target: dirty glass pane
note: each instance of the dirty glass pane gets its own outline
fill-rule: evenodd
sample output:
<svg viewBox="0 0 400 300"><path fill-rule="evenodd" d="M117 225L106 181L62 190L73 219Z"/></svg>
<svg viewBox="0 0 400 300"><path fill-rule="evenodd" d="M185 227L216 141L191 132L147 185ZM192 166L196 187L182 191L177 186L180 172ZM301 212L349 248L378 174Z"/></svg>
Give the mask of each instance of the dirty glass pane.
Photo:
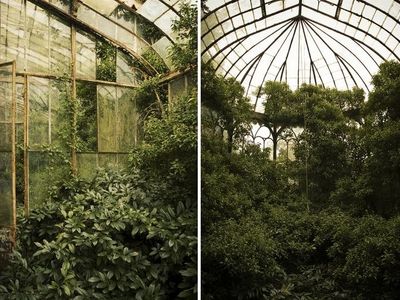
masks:
<svg viewBox="0 0 400 300"><path fill-rule="evenodd" d="M49 166L47 154L37 152L29 151L29 192L30 206L34 207L42 203L49 198L48 185L49 187Z"/></svg>
<svg viewBox="0 0 400 300"><path fill-rule="evenodd" d="M132 58L120 51L118 51L117 56L117 82L119 83L130 84L134 85L137 84L137 78L141 75L139 75L137 70L134 69L134 59Z"/></svg>
<svg viewBox="0 0 400 300"><path fill-rule="evenodd" d="M102 168L114 170L118 170L118 171L122 170L128 166L128 154L98 154L98 163L100 168Z"/></svg>
<svg viewBox="0 0 400 300"><path fill-rule="evenodd" d="M98 161L97 154L93 153L78 153L77 155L78 169L78 174L82 179L89 180L93 179L96 173L98 166Z"/></svg>
<svg viewBox="0 0 400 300"><path fill-rule="evenodd" d="M88 34L78 31L77 30L76 39L77 54L76 57L77 61L76 65L77 71L77 76L81 78L90 79L96 79L96 41L94 37Z"/></svg>
<svg viewBox="0 0 400 300"><path fill-rule="evenodd" d="M26 36L28 45L27 54L27 67L29 71L34 72L43 72L48 73L49 69L49 53L50 49L49 40L49 18L47 12L41 8L33 4L28 1L26 6L27 10L26 27Z"/></svg>
<svg viewBox="0 0 400 300"><path fill-rule="evenodd" d="M117 1L101 0L83 0L82 2L96 10L101 13L107 15L111 14L112 11L117 7L118 3Z"/></svg>
<svg viewBox="0 0 400 300"><path fill-rule="evenodd" d="M87 82L81 82L77 81L77 98L80 103L79 113L77 117L77 129L79 140L78 148L78 152L93 152L97 151L97 101L96 84Z"/></svg>
<svg viewBox="0 0 400 300"><path fill-rule="evenodd" d="M12 146L11 142L12 126L12 73L11 66L0 67L0 144L0 226L10 226L12 223L13 212L12 205L12 164L11 166L12 158Z"/></svg>
<svg viewBox="0 0 400 300"><path fill-rule="evenodd" d="M98 152L117 152L118 150L117 133L116 135L117 121L116 117L117 109L117 101L116 88L114 87L98 85L98 132L99 139L98 142Z"/></svg>
<svg viewBox="0 0 400 300"><path fill-rule="evenodd" d="M169 83L169 100L172 101L176 99L182 95L186 93L186 79L184 75L173 80Z"/></svg>
<svg viewBox="0 0 400 300"><path fill-rule="evenodd" d="M117 129L118 147L118 152L129 152L133 147L136 143L137 139L137 130L138 114L135 107L135 103L133 95L134 90L127 88L118 88L117 90L118 102L117 115L116 117L118 121Z"/></svg>
<svg viewBox="0 0 400 300"><path fill-rule="evenodd" d="M114 11L110 17L112 19L125 28L135 32L136 28L135 23L136 15L126 9L122 6L120 4Z"/></svg>
<svg viewBox="0 0 400 300"><path fill-rule="evenodd" d="M58 19L54 17L50 17L50 26L49 30L50 40L50 68L52 73L55 74L61 75L70 73L71 42L71 31L70 27L65 24Z"/></svg>
<svg viewBox="0 0 400 300"><path fill-rule="evenodd" d="M25 42L24 23L25 17L24 0L9 0L7 1L0 1L0 61L4 61L17 60L17 71L24 71L24 48Z"/></svg>
<svg viewBox="0 0 400 300"><path fill-rule="evenodd" d="M70 87L69 81L61 80L51 80L49 88L49 110L50 114L49 125L50 144L54 147L56 147L61 150L61 149L68 150L69 137L68 134L71 122L70 117L70 99L69 95Z"/></svg>
<svg viewBox="0 0 400 300"><path fill-rule="evenodd" d="M171 41L169 40L165 37L162 38L152 45L152 47L160 56L169 67L172 68L173 64L172 65L172 61L170 58L170 52L169 50L172 45Z"/></svg>
<svg viewBox="0 0 400 300"><path fill-rule="evenodd" d="M131 32L121 27L117 26L117 40L122 43L129 49L135 49L135 47L137 43L137 37Z"/></svg>
<svg viewBox="0 0 400 300"><path fill-rule="evenodd" d="M117 154L105 154L99 153L98 156L99 167L102 168L115 170L119 170L118 163Z"/></svg>
<svg viewBox="0 0 400 300"><path fill-rule="evenodd" d="M5 152L1 151L0 154L0 227L6 226L10 226L12 223L12 187L11 164L12 156L11 152Z"/></svg>
<svg viewBox="0 0 400 300"><path fill-rule="evenodd" d="M29 145L31 149L40 149L41 145L50 144L49 117L50 108L49 97L49 80L47 79L31 77L29 81Z"/></svg>

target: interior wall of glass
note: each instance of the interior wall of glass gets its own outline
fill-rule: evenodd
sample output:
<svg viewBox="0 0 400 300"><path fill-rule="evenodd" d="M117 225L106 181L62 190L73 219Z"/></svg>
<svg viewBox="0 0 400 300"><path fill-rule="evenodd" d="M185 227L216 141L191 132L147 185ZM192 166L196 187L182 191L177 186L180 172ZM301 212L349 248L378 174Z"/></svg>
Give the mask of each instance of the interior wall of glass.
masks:
<svg viewBox="0 0 400 300"><path fill-rule="evenodd" d="M118 48L106 39L77 27L76 39L72 41L73 31L69 22L65 21L29 1L19 0L0 0L0 61L16 60L17 70L20 77L17 86L17 180L17 191L22 201L26 192L31 207L46 201L57 183L61 182L71 174L73 153L76 153L78 175L88 179L92 178L97 168L109 168L120 169L127 165L129 152L138 142L138 122L139 116L133 96L133 91L148 74L137 58ZM146 41L138 32L145 20L129 11L124 11L117 5L122 13L111 12L109 17L80 3L78 14L83 20L113 39L126 45L126 49L135 51L140 55L140 48L144 51L164 35L160 32L151 40ZM10 131L4 102L1 108L0 133L4 142L0 145L1 191L6 197L10 192L10 154L7 149L10 143ZM1 202L0 215L0 223L9 220L9 202ZM71 125L75 115L77 135L75 144L71 144ZM65 12L69 12L69 8L62 0L49 1ZM0 97L7 98L8 82L1 82ZM72 48L76 45L76 61L72 61ZM76 85L74 81L72 67L76 68Z"/></svg>
<svg viewBox="0 0 400 300"><path fill-rule="evenodd" d="M0 147L0 227L11 227L13 224L13 214L12 175L12 158L13 154L12 149L12 104L13 98L12 93L13 89L12 80L12 65L1 66L0 64L0 142L1 140Z"/></svg>

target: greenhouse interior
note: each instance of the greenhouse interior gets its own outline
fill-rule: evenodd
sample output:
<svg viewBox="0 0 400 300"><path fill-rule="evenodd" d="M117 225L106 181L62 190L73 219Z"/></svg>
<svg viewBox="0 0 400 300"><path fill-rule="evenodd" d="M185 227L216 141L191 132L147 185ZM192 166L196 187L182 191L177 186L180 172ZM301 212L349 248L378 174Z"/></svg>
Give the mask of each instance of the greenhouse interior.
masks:
<svg viewBox="0 0 400 300"><path fill-rule="evenodd" d="M400 299L400 114L400 2L377 0L202 0L201 5L201 96L202 134L201 213L202 299Z"/></svg>
<svg viewBox="0 0 400 300"><path fill-rule="evenodd" d="M1 150L0 217L0 299L159 299L194 298L196 293L197 221L196 139L197 135L197 28L190 25L197 22L197 5L195 1L171 0L0 0L0 105L1 113L0 146Z"/></svg>

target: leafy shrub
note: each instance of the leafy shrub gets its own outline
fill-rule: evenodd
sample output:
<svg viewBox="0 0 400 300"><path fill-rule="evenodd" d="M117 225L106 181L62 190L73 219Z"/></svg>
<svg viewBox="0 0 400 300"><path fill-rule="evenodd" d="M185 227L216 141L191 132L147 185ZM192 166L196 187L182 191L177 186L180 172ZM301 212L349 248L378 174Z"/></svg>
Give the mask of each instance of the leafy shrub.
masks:
<svg viewBox="0 0 400 300"><path fill-rule="evenodd" d="M175 207L167 206L152 198L151 193L140 187L144 184L138 174L124 175L108 173L102 173L95 178L91 185L70 199L59 202L49 202L42 208L33 210L29 219L19 219L19 252L15 253L13 260L6 271L1 274L2 291L8 294L9 299L97 299L130 299L134 294L136 299L167 299L193 295L193 284L196 280L195 250L196 238L194 213L190 206L181 202L177 203Z"/></svg>

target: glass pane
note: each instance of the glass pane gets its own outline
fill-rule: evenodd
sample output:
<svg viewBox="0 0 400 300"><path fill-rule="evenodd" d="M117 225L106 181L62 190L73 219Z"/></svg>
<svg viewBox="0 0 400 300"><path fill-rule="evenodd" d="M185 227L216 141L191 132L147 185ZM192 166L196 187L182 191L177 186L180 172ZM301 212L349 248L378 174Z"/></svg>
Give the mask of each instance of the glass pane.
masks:
<svg viewBox="0 0 400 300"><path fill-rule="evenodd" d="M99 167L102 168L116 170L118 170L118 163L117 154L98 154Z"/></svg>
<svg viewBox="0 0 400 300"><path fill-rule="evenodd" d="M31 149L40 149L42 145L50 144L49 115L50 104L49 101L49 80L41 78L31 78L29 81L29 145Z"/></svg>
<svg viewBox="0 0 400 300"><path fill-rule="evenodd" d="M134 96L133 97L134 90L126 88L118 88L118 109L117 114L118 124L117 128L118 146L118 151L123 152L127 152L131 151L133 147L136 143L137 137L137 130L138 114L135 107Z"/></svg>
<svg viewBox="0 0 400 300"><path fill-rule="evenodd" d="M12 193L12 145L11 141L12 135L12 71L11 66L0 67L0 226L8 226L12 225L13 214L12 201L13 200Z"/></svg>
<svg viewBox="0 0 400 300"><path fill-rule="evenodd" d="M0 6L0 61L4 61L17 60L17 71L24 71L24 50L25 40L24 25L25 17L24 0L11 0L7 1L1 1Z"/></svg>
<svg viewBox="0 0 400 300"><path fill-rule="evenodd" d="M139 71L134 68L135 63L134 59L125 54L120 51L118 51L117 58L117 82L120 83L129 84L133 85L137 84L140 77Z"/></svg>
<svg viewBox="0 0 400 300"><path fill-rule="evenodd" d="M117 152L118 149L117 144L117 137L116 133L117 123L116 115L117 111L117 105L116 88L114 87L104 86L98 85L98 134L99 138L98 143L98 152Z"/></svg>
<svg viewBox="0 0 400 300"><path fill-rule="evenodd" d="M96 43L95 38L88 34L78 31L76 35L77 59L77 76L82 78L91 79L96 79Z"/></svg>
<svg viewBox="0 0 400 300"><path fill-rule="evenodd" d="M71 31L70 27L66 25L56 18L51 16L50 21L50 26L49 30L50 38L50 68L52 73L55 74L61 75L70 73L70 67L71 45Z"/></svg>
<svg viewBox="0 0 400 300"><path fill-rule="evenodd" d="M79 139L78 152L88 152L97 151L97 105L96 84L87 82L77 82L77 97L80 103L80 107L79 112L77 119L77 128Z"/></svg>
<svg viewBox="0 0 400 300"><path fill-rule="evenodd" d="M11 152L5 152L1 151L0 154L0 227L6 226L10 226L12 223L12 177L11 164L12 156Z"/></svg>
<svg viewBox="0 0 400 300"><path fill-rule="evenodd" d="M44 153L39 152L35 152L29 151L29 197L30 207L35 207L49 199L49 180L50 178L49 173L49 168L48 155Z"/></svg>
<svg viewBox="0 0 400 300"><path fill-rule="evenodd" d="M89 180L93 179L96 173L98 166L98 161L97 154L93 153L88 154L86 153L79 153L78 155L77 153L78 170L78 174L82 179Z"/></svg>
<svg viewBox="0 0 400 300"><path fill-rule="evenodd" d="M98 159L99 167L102 168L114 170L119 170L119 171L123 169L127 166L128 162L128 154L98 154Z"/></svg>
<svg viewBox="0 0 400 300"><path fill-rule="evenodd" d="M47 73L49 70L49 53L50 49L49 40L49 18L47 12L35 5L27 1L27 10L26 37L28 42L27 57L28 60L27 65L29 71L34 72L42 72Z"/></svg>
<svg viewBox="0 0 400 300"><path fill-rule="evenodd" d="M186 80L185 76L183 76L178 78L177 78L170 82L169 85L169 100L172 101L176 99L185 93L186 93Z"/></svg>
<svg viewBox="0 0 400 300"><path fill-rule="evenodd" d="M49 97L49 110L50 114L49 125L48 123L49 128L50 144L55 147L61 150L61 149L68 150L69 146L68 146L70 138L69 137L69 130L71 122L70 117L70 98L69 93L70 89L68 81L60 80L52 80L48 83L50 84Z"/></svg>

